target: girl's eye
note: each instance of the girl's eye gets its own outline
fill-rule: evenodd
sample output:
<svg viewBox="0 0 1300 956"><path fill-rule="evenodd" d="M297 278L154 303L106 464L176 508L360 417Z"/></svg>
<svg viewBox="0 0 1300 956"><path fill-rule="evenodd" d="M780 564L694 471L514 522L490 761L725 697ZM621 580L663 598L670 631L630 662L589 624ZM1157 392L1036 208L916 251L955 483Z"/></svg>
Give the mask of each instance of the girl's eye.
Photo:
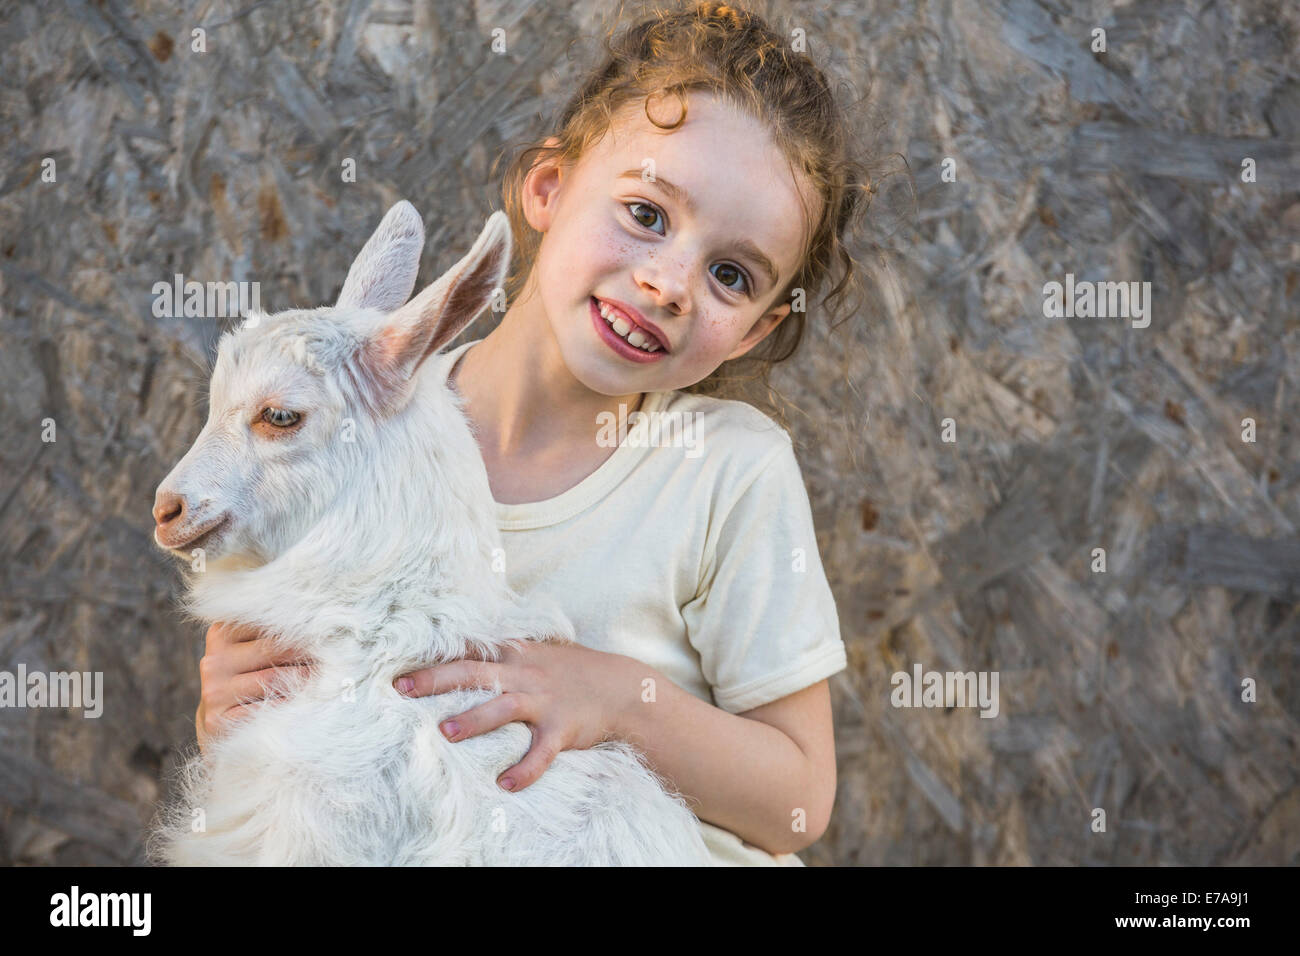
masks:
<svg viewBox="0 0 1300 956"><path fill-rule="evenodd" d="M748 294L750 289L749 282L744 272L736 267L725 263L721 263L719 268L728 272L735 273L744 283L743 291ZM730 285L715 272L715 276L719 278L727 288L735 289L735 291L742 291Z"/></svg>
<svg viewBox="0 0 1300 956"><path fill-rule="evenodd" d="M295 412L268 407L263 410L261 420L277 428L285 428L290 427L298 422L301 416Z"/></svg>
<svg viewBox="0 0 1300 956"><path fill-rule="evenodd" d="M632 202L625 204L630 211L634 207L640 207L645 210L647 210L657 219L661 218L659 211L654 207L642 202ZM650 224L643 222L636 212L632 212L633 217L638 223L650 229Z"/></svg>
<svg viewBox="0 0 1300 956"><path fill-rule="evenodd" d="M719 281L727 288L733 291L742 291L747 295L751 294L752 285L747 273L738 267L725 263L721 263L720 268L736 274L744 283L743 289L730 284L719 277ZM635 201L624 204L630 211L635 207L640 207L656 220L662 220L662 215L656 207L644 202ZM643 221L641 217L647 214L631 211L632 217L641 225L646 228L651 228L650 224ZM657 230L653 230L656 234L664 235ZM713 274L718 277L717 273Z"/></svg>

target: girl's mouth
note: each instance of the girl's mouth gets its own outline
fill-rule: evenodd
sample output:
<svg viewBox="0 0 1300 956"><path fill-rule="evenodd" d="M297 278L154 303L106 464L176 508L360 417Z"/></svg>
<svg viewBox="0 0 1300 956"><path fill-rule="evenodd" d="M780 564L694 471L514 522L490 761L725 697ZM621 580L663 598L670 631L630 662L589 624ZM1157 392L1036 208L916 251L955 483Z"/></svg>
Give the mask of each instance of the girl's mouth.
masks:
<svg viewBox="0 0 1300 956"><path fill-rule="evenodd" d="M652 363L663 359L667 354L661 347L649 352L628 341L635 335L638 341L644 340L650 342L654 342L637 329L629 328L626 337L620 335L613 324L609 322L601 315L599 301L594 297L589 297L589 310L598 335L615 352L628 360L644 364ZM626 320L620 318L615 321L622 327Z"/></svg>

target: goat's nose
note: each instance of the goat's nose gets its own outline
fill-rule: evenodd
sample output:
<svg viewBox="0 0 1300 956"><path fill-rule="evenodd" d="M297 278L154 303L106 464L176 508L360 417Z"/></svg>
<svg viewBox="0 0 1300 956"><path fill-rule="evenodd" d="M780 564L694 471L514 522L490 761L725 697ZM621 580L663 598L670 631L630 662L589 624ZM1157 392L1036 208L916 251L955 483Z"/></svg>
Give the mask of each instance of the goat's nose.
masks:
<svg viewBox="0 0 1300 956"><path fill-rule="evenodd" d="M172 492L160 490L156 496L155 504L152 510L152 514L159 527L165 526L185 514L185 498Z"/></svg>

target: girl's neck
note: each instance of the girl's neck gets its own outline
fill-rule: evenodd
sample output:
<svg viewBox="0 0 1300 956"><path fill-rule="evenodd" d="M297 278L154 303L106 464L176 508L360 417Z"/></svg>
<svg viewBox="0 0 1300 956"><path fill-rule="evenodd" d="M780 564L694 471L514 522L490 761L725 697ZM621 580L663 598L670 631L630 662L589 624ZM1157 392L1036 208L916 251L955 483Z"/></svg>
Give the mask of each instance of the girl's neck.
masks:
<svg viewBox="0 0 1300 956"><path fill-rule="evenodd" d="M641 408L644 392L612 397L594 392L577 379L565 364L548 321L535 297L512 306L493 331L461 355L452 372L451 382L460 394L485 458L498 462L522 461L547 455L566 455L595 449L600 412L628 415Z"/></svg>

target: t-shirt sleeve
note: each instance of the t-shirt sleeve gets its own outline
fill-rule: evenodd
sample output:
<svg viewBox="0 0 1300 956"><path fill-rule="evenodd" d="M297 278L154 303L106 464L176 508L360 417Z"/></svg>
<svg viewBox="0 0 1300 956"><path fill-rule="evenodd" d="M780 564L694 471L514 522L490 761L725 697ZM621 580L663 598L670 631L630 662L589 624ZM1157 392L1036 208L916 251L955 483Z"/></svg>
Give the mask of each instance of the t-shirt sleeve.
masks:
<svg viewBox="0 0 1300 956"><path fill-rule="evenodd" d="M732 713L740 713L779 699L814 684L847 667L834 600L820 558L808 496L791 442L784 436L746 477L743 489L723 514L711 517L699 594L682 608L690 642L700 656L700 664L718 707Z"/></svg>

